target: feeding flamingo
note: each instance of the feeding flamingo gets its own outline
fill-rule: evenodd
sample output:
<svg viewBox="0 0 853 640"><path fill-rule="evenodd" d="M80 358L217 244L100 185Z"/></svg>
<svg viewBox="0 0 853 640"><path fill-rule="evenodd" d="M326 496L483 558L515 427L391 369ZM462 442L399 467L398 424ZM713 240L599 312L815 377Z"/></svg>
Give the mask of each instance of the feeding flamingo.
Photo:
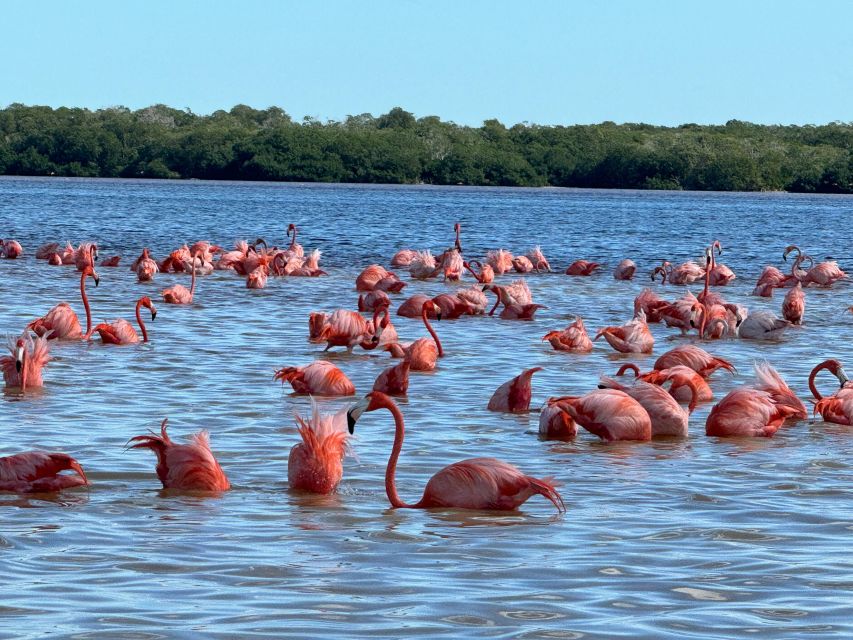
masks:
<svg viewBox="0 0 853 640"><path fill-rule="evenodd" d="M591 276L596 269L600 268L601 264L594 262L580 259L575 261L566 269L565 274L573 276Z"/></svg>
<svg viewBox="0 0 853 640"><path fill-rule="evenodd" d="M493 315L499 304L503 304L504 307L499 316L503 320L515 320L532 321L537 310L547 308L543 305L533 303L529 301L529 290L525 284L523 288L526 290L527 298L528 302L518 302L519 298L515 296L512 288L500 285L484 285L483 291L491 291L496 294L497 300L489 315Z"/></svg>
<svg viewBox="0 0 853 640"><path fill-rule="evenodd" d="M805 308L805 295L802 285L798 282L793 289L792 287L784 298L782 306L782 312L784 319L794 324L798 325L802 324Z"/></svg>
<svg viewBox="0 0 853 640"><path fill-rule="evenodd" d="M375 290L364 294L360 294L358 300L358 312L370 312L390 306L390 299L386 292L379 290ZM405 315L398 313L398 315Z"/></svg>
<svg viewBox="0 0 853 640"><path fill-rule="evenodd" d="M403 282L392 272L386 270L379 265L374 264L365 268L359 275L356 280L356 290L359 292L368 292L377 289L388 292L395 293L399 293L407 284Z"/></svg>
<svg viewBox="0 0 853 640"><path fill-rule="evenodd" d="M487 255L487 263L491 268L495 276L496 275L502 275L512 270L513 266L512 262L513 256L511 253L503 249L499 249L495 251L489 251Z"/></svg>
<svg viewBox="0 0 853 640"><path fill-rule="evenodd" d="M599 330L593 340L597 340L603 336L610 346L622 353L651 353L654 345L654 339L647 325L644 312L640 311L639 314L622 326L615 326L605 327Z"/></svg>
<svg viewBox="0 0 853 640"><path fill-rule="evenodd" d="M515 466L493 458L474 458L460 461L443 468L428 481L421 499L416 504L408 504L402 501L397 491L395 477L397 462L402 449L405 431L404 418L394 401L384 393L373 391L347 411L349 432L353 433L355 425L363 413L386 408L395 419L395 438L386 471L386 494L393 508L449 508L499 510L514 510L534 495L541 495L553 503L559 512L565 512L565 506L553 480L549 478L540 479L525 475Z"/></svg>
<svg viewBox="0 0 853 640"><path fill-rule="evenodd" d="M94 331L98 332L104 344L111 344L118 345L138 343L139 338L136 332L130 323L124 319L117 319L110 323L101 323L94 327ZM141 307L144 306L150 310L151 314L151 320L154 321L156 317L156 310L149 297L143 296L137 301L135 309L136 318L140 328L143 338L143 342L148 342L148 336L146 328L141 316Z"/></svg>
<svg viewBox="0 0 853 640"><path fill-rule="evenodd" d="M0 239L0 257L8 259L16 259L23 254L23 250L21 244L15 240L4 240Z"/></svg>
<svg viewBox="0 0 853 640"><path fill-rule="evenodd" d="M137 273L137 277L140 282L145 282L153 280L154 275L160 271L158 264L150 256L148 248L144 248L141 256L134 264L136 265L133 270Z"/></svg>
<svg viewBox="0 0 853 640"><path fill-rule="evenodd" d="M675 365L669 368L661 370L654 369L646 373L640 373L638 366L632 363L626 363L620 367L616 374L618 376L624 375L626 371L633 371L635 378L639 380L660 386L667 382L671 383L668 390L670 395L680 403L690 403L695 390L697 403L709 402L713 398L713 394L705 379L698 373L692 369L683 365Z"/></svg>
<svg viewBox="0 0 853 640"><path fill-rule="evenodd" d="M374 383L372 390L381 392L391 396L406 396L409 383L409 374L411 366L409 360L404 360L403 362L385 369L379 374Z"/></svg>
<svg viewBox="0 0 853 640"><path fill-rule="evenodd" d="M203 430L191 436L188 444L175 444L167 434L168 419L164 419L161 424L161 431L159 436L152 432L131 438L129 448L147 448L154 452L157 457L156 473L164 488L185 491L197 491L220 492L230 489L230 484L224 472L211 451L208 432Z"/></svg>
<svg viewBox="0 0 853 640"><path fill-rule="evenodd" d="M661 386L638 380L631 386L624 385L606 376L600 376L599 389L616 389L624 392L638 402L647 412L651 421L651 437L660 436L687 437L689 416L694 410L698 401L698 389L693 385L692 378L688 377L678 381L692 392L689 405L686 410Z"/></svg>
<svg viewBox="0 0 853 640"><path fill-rule="evenodd" d="M536 372L541 371L543 367L534 367L524 371L519 375L504 383L495 391L488 403L487 409L491 411L520 413L529 411L529 406L532 394L531 383L532 377Z"/></svg>
<svg viewBox="0 0 853 640"><path fill-rule="evenodd" d="M566 409L559 404L559 398L549 398L546 402L541 411L539 421L539 435L546 438L563 439L573 439L577 434L577 425Z"/></svg>
<svg viewBox="0 0 853 640"><path fill-rule="evenodd" d="M463 266L472 274L478 283L487 284L493 282L495 273L491 265L489 264L482 265L479 260L474 260L467 262L463 262ZM480 273L475 272L475 267L480 269Z"/></svg>
<svg viewBox="0 0 853 640"><path fill-rule="evenodd" d="M565 410L577 424L606 441L646 441L652 438L651 420L648 413L638 402L622 391L614 389L598 389L579 397L567 396L554 399L554 403Z"/></svg>
<svg viewBox="0 0 853 640"><path fill-rule="evenodd" d="M318 396L350 396L355 394L355 387L349 379L338 367L327 361L318 360L302 367L285 367L275 372L273 378L284 383L289 382L296 394L308 394Z"/></svg>
<svg viewBox="0 0 853 640"><path fill-rule="evenodd" d="M89 339L93 331L90 305L86 294L85 285L86 278L91 276L98 287L99 279L97 274L91 267L87 267L81 274L80 283L80 293L86 313L87 331L83 334L76 314L66 302L62 302L53 307L46 315L28 324L26 328L49 340L53 339L64 340L74 340Z"/></svg>
<svg viewBox="0 0 853 640"><path fill-rule="evenodd" d="M816 401L814 411L816 413L820 413L824 421L847 425L853 425L853 383L848 378L840 362L835 359L829 359L815 366L809 375L809 387ZM838 379L839 388L834 395L823 397L816 387L815 381L816 375L822 370L829 370Z"/></svg>
<svg viewBox="0 0 853 640"><path fill-rule="evenodd" d="M26 329L17 340L9 339L8 347L12 355L0 357L0 368L3 372L4 383L7 389L19 389L24 393L28 388L43 387L42 370L50 359L47 337L37 336L34 341Z"/></svg>
<svg viewBox="0 0 853 640"><path fill-rule="evenodd" d="M534 267L532 261L526 256L521 255L513 258L513 267L517 273L528 273L533 271Z"/></svg>
<svg viewBox="0 0 853 640"><path fill-rule="evenodd" d="M636 270L636 265L632 259L623 259L614 270L614 279L622 281L630 280L634 277Z"/></svg>
<svg viewBox="0 0 853 640"><path fill-rule="evenodd" d="M635 316L641 309L646 315L648 323L657 323L662 321L662 313L667 310L671 303L661 298L646 286L636 297L634 301L634 312Z"/></svg>
<svg viewBox="0 0 853 640"><path fill-rule="evenodd" d="M45 493L58 491L89 484L82 466L76 460L67 454L30 451L0 458L0 491L18 493ZM61 471L73 471L76 475L64 475Z"/></svg>
<svg viewBox="0 0 853 640"><path fill-rule="evenodd" d="M534 270L538 272L540 271L551 272L552 270L550 265L541 250L540 246L535 246L527 255L527 257L530 261Z"/></svg>
<svg viewBox="0 0 853 640"><path fill-rule="evenodd" d="M342 478L343 472L342 461L347 449L348 432L344 411L331 415L320 414L316 404L312 403L312 416L307 420L296 414L297 429L302 441L292 447L288 459L288 482L291 490L322 494L330 494L336 490Z"/></svg>
<svg viewBox="0 0 853 640"><path fill-rule="evenodd" d="M682 365L694 370L706 379L717 369L725 369L734 374L737 372L734 366L725 359L714 356L698 346L688 344L676 347L661 355L654 364L654 370L663 370Z"/></svg>
<svg viewBox="0 0 853 640"><path fill-rule="evenodd" d="M576 353L587 353L593 351L593 345L588 335L581 317L575 315L575 321L569 325L562 331L552 331L543 336L542 341L548 341L555 350Z"/></svg>

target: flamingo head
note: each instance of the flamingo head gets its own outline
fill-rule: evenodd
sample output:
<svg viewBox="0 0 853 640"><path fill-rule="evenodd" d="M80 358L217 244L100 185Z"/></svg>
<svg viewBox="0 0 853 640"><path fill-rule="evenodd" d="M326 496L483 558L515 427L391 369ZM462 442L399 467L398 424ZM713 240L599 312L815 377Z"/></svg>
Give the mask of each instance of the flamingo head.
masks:
<svg viewBox="0 0 853 640"><path fill-rule="evenodd" d="M787 256L792 252L796 251L798 256L802 254L802 253L799 247L795 245L790 245L786 247L783 253L783 260L787 262Z"/></svg>
<svg viewBox="0 0 853 640"><path fill-rule="evenodd" d="M139 299L139 304L149 309L151 313L151 318L153 322L156 317L157 312L155 307L151 300L147 295Z"/></svg>
<svg viewBox="0 0 853 640"><path fill-rule="evenodd" d="M15 349L15 363L16 371L20 374L23 368L25 351L25 342L23 338L19 338L16 342Z"/></svg>
<svg viewBox="0 0 853 640"><path fill-rule="evenodd" d="M86 266L83 271L82 277L84 278L91 275L95 282L96 288L99 284L99 277L92 266Z"/></svg>
<svg viewBox="0 0 853 640"><path fill-rule="evenodd" d="M356 423L363 413L373 411L393 403L383 392L373 391L366 395L347 410L347 424L349 433L353 434Z"/></svg>

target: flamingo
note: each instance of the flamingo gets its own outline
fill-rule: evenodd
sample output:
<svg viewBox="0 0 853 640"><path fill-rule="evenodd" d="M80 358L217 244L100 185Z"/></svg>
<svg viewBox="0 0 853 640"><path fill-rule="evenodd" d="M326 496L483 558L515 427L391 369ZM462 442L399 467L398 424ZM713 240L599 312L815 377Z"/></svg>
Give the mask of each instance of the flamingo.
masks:
<svg viewBox="0 0 853 640"><path fill-rule="evenodd" d="M549 398L541 410L539 422L539 435L546 438L561 439L573 439L577 434L577 426L573 419L566 409L560 406L559 402L559 398Z"/></svg>
<svg viewBox="0 0 853 640"><path fill-rule="evenodd" d="M448 320L460 318L463 315L471 314L472 310L472 305L468 302L460 297L456 294L440 294L431 300L441 311L442 319Z"/></svg>
<svg viewBox="0 0 853 640"><path fill-rule="evenodd" d="M480 315L484 314L489 302L481 288L474 285L469 288L458 290L455 295L469 306L467 313L471 315Z"/></svg>
<svg viewBox="0 0 853 640"><path fill-rule="evenodd" d="M809 376L809 387L816 401L814 411L816 413L820 413L824 421L847 425L853 424L853 406L850 402L853 398L853 385L848 378L840 362L834 358L823 362L814 367ZM817 373L825 369L833 373L839 381L840 387L836 393L827 397L822 396L816 387L815 380Z"/></svg>
<svg viewBox="0 0 853 640"><path fill-rule="evenodd" d="M667 382L672 382L668 392L674 399L681 403L690 403L695 390L697 403L704 403L713 399L713 394L705 379L698 373L692 369L683 365L677 365L661 370L654 369L646 373L640 373L639 368L634 363L626 363L620 367L616 374L618 376L624 375L626 371L633 370L636 379L653 384L662 385Z"/></svg>
<svg viewBox="0 0 853 640"><path fill-rule="evenodd" d="M396 342L385 345L386 350L390 352L393 358L402 358L409 362L413 371L431 371L435 369L437 359L445 355L440 341L428 318L428 310L432 306L438 320L441 320L440 308L430 300L423 303L421 316L427 330L432 338L420 338L411 344L404 346Z"/></svg>
<svg viewBox="0 0 853 640"><path fill-rule="evenodd" d="M23 254L23 250L21 244L15 240L4 240L0 239L0 257L8 259L16 259Z"/></svg>
<svg viewBox="0 0 853 640"><path fill-rule="evenodd" d="M401 304L396 313L402 317L415 318L420 316L423 310L425 304L432 301L428 296L421 294L415 294ZM434 307L428 305L427 310L428 315L434 318L436 312Z"/></svg>
<svg viewBox="0 0 853 640"><path fill-rule="evenodd" d="M36 337L34 341L28 331L24 330L21 336L14 342L10 337L8 347L12 355L0 357L0 368L3 372L4 382L7 389L18 389L22 392L26 391L28 387L42 387L42 369L50 360L49 350L47 337Z"/></svg>
<svg viewBox="0 0 853 640"><path fill-rule="evenodd" d="M651 353L653 349L654 339L647 325L644 312L640 311L639 314L622 326L605 327L599 330L593 340L597 340L603 336L610 346L622 353Z"/></svg>
<svg viewBox="0 0 853 640"><path fill-rule="evenodd" d="M193 304L196 281L197 261L193 259L191 279L191 287L188 291L185 286L178 284L166 289L161 292L165 303L172 304ZM200 255L199 251L196 255Z"/></svg>
<svg viewBox="0 0 853 640"><path fill-rule="evenodd" d="M477 260L473 260L469 262L463 262L463 266L472 274L478 283L487 284L493 282L495 274L494 270L490 264L483 265ZM475 267L480 269L480 273L475 272Z"/></svg>
<svg viewBox="0 0 853 640"><path fill-rule="evenodd" d="M0 458L0 491L18 493L48 493L89 484L81 464L67 454L30 451ZM77 475L63 475L61 471L72 471Z"/></svg>
<svg viewBox="0 0 853 640"><path fill-rule="evenodd" d="M338 309L328 317L312 314L309 318L309 333L313 336L318 323L321 319L323 323L316 336L309 338L312 342L327 342L326 351L336 346L344 346L350 354L356 345L368 350L376 348L379 344L380 336L375 331L380 313L387 309L379 308L374 311L374 319L372 327L358 312L342 309Z"/></svg>
<svg viewBox="0 0 853 640"><path fill-rule="evenodd" d="M528 412L532 393L531 384L532 377L536 372L541 371L543 367L534 367L524 371L517 376L501 385L494 393L488 403L487 409L491 411L518 413Z"/></svg>
<svg viewBox="0 0 853 640"><path fill-rule="evenodd" d="M554 403L565 410L577 424L606 441L646 441L652 438L651 420L648 413L639 403L624 392L614 389L598 389L579 397L567 396L554 399Z"/></svg>
<svg viewBox="0 0 853 640"><path fill-rule="evenodd" d="M411 249L401 249L393 256L390 262L391 266L396 267L408 267L418 252Z"/></svg>
<svg viewBox="0 0 853 640"><path fill-rule="evenodd" d="M291 243L287 251L289 253L295 256L302 257L304 254L303 246L297 243L297 236L298 228L292 223L290 223L287 230L287 237L290 238L292 233Z"/></svg>
<svg viewBox="0 0 853 640"><path fill-rule="evenodd" d="M676 285L682 285L691 284L703 277L705 272L703 268L691 260L681 264L673 268L671 264L665 262L664 265L668 265L669 271L667 275L670 283Z"/></svg>
<svg viewBox="0 0 853 640"><path fill-rule="evenodd" d="M374 264L365 268L359 275L356 280L356 290L360 292L367 292L377 289L393 293L398 293L406 286L405 282L400 281L398 277L393 272L389 272L379 265Z"/></svg>
<svg viewBox="0 0 853 640"><path fill-rule="evenodd" d="M437 265L433 275L437 275L439 271L443 272L443 278L445 282L448 281L455 282L460 280L464 267L464 262L461 252L454 247L452 247L443 252L437 259Z"/></svg>
<svg viewBox="0 0 853 640"><path fill-rule="evenodd" d="M105 267L118 267L120 263L121 257L120 255L114 255L104 259L100 261L100 266Z"/></svg>
<svg viewBox="0 0 853 640"><path fill-rule="evenodd" d="M409 373L411 366L409 360L406 360L382 371L375 381L372 390L381 392L391 396L406 396L409 382Z"/></svg>
<svg viewBox="0 0 853 640"><path fill-rule="evenodd" d="M442 469L428 481L421 499L416 504L408 504L402 501L397 492L395 477L397 462L403 445L405 429L403 415L392 399L383 393L373 391L347 411L348 430L353 434L355 425L363 413L386 408L393 416L395 423L395 438L386 471L386 493L392 508L449 508L499 510L509 511L514 510L534 495L541 495L553 503L559 512L565 512L564 500L557 491L555 482L549 478L540 479L525 475L515 466L493 458L473 458L454 463Z"/></svg>
<svg viewBox="0 0 853 640"><path fill-rule="evenodd" d="M487 263L491 268L495 276L496 275L502 275L512 270L513 268L512 262L513 256L511 253L503 249L499 249L495 251L489 251L487 254Z"/></svg>
<svg viewBox="0 0 853 640"><path fill-rule="evenodd" d="M532 262L527 256L521 255L513 258L512 262L514 270L519 273L528 273L533 271L534 267Z"/></svg>
<svg viewBox="0 0 853 640"><path fill-rule="evenodd" d="M365 294L360 294L358 300L358 312L370 312L390 306L390 299L386 292L374 290Z"/></svg>
<svg viewBox="0 0 853 640"><path fill-rule="evenodd" d="M302 441L292 447L288 459L288 482L291 490L322 494L331 494L336 490L342 478L343 472L342 461L347 449L348 433L345 418L345 412L329 415L320 414L316 404L312 403L312 416L306 421L298 413L295 417L297 422L297 429Z"/></svg>
<svg viewBox="0 0 853 640"><path fill-rule="evenodd" d="M651 433L652 437L658 436L687 437L689 416L695 409L698 399L698 389L693 385L692 376L677 381L691 390L691 396L687 410L681 407L674 397L660 386L639 380L632 386L623 385L608 377L600 376L599 389L616 389L624 392L638 402L647 412L651 421Z"/></svg>
<svg viewBox="0 0 853 640"><path fill-rule="evenodd" d="M802 324L805 308L805 295L802 285L798 282L793 289L792 287L784 298L782 306L782 312L784 319L796 325Z"/></svg>
<svg viewBox="0 0 853 640"><path fill-rule="evenodd" d="M410 275L413 279L424 280L434 277L437 268L436 259L429 250L415 252L415 256L410 262L408 266Z"/></svg>
<svg viewBox="0 0 853 640"><path fill-rule="evenodd" d="M215 265L215 270L236 270L236 266L246 258L249 250L249 245L245 240L235 241L235 249L231 251L221 253L218 260Z"/></svg>
<svg viewBox="0 0 853 640"><path fill-rule="evenodd" d="M812 262L812 266L804 274L798 275L796 270L800 263L807 259L811 260L810 256L803 255L802 251L795 245L789 245L783 253L783 259L787 262L787 256L791 253L797 251L797 258L794 263L792 274L798 277L803 286L814 284L825 288L829 287L837 281L846 278L847 274L839 268L835 261L827 261L816 264Z"/></svg>
<svg viewBox="0 0 853 640"><path fill-rule="evenodd" d="M737 327L737 333L738 337L743 339L764 340L777 340L782 338L784 331L792 324L787 320L778 318L773 312L761 310L749 314L745 319L741 319L741 315L737 316L740 321Z"/></svg>
<svg viewBox="0 0 853 640"><path fill-rule="evenodd" d="M654 369L659 371L682 365L694 370L705 379L709 378L712 373L718 369L724 369L734 374L737 372L734 366L725 359L714 356L703 349L694 345L680 345L661 355L654 364Z"/></svg>
<svg viewBox="0 0 853 640"><path fill-rule="evenodd" d="M60 245L56 242L51 242L43 245L38 248L35 253L35 258L38 260L45 260L49 259L52 255L59 254L60 250Z"/></svg>
<svg viewBox="0 0 853 640"><path fill-rule="evenodd" d="M99 283L99 278L95 270L88 266L81 274L80 283L80 293L86 313L86 320L87 332L83 334L76 314L66 302L62 302L53 307L46 315L29 323L26 328L31 330L39 336L43 336L47 339L68 340L88 340L93 332L90 305L86 294L85 285L86 278L91 276L95 282L96 288Z"/></svg>
<svg viewBox="0 0 853 640"><path fill-rule="evenodd" d="M646 286L637 296L634 301L634 312L635 316L641 309L646 315L648 323L659 323L662 319L661 315L670 305L670 303L660 297Z"/></svg>
<svg viewBox="0 0 853 640"><path fill-rule="evenodd" d="M75 253L75 263L77 270L82 272L87 267L94 267L94 263L98 260L98 246L93 242L85 242L80 244Z"/></svg>
<svg viewBox="0 0 853 640"><path fill-rule="evenodd" d="M110 323L101 323L94 327L94 331L98 332L104 344L112 344L117 345L139 343L139 338L136 332L130 323L123 319L117 319ZM141 330L143 338L143 342L148 342L148 336L146 328L141 316L141 307L144 306L150 310L151 314L151 320L154 321L156 317L156 310L149 297L143 296L137 302L135 308L136 318Z"/></svg>
<svg viewBox="0 0 853 640"><path fill-rule="evenodd" d="M528 302L518 302L519 298L513 293L513 288L499 285L484 285L483 291L493 291L497 296L497 300L489 315L493 315L499 304L503 304L504 307L499 316L503 320L517 320L532 321L537 310L547 308L543 305L533 303L529 301L529 289L527 289L525 284L523 288L526 290Z"/></svg>
<svg viewBox="0 0 853 640"><path fill-rule="evenodd" d="M593 351L593 345L588 335L581 317L575 315L575 320L562 331L552 331L543 336L542 341L548 341L555 350L576 353L587 353Z"/></svg>
<svg viewBox="0 0 853 640"><path fill-rule="evenodd" d="M289 382L296 394L303 395L308 394L316 396L350 396L355 394L355 387L349 379L338 367L327 361L318 360L301 367L285 367L276 371L273 378L284 383Z"/></svg>
<svg viewBox="0 0 853 640"><path fill-rule="evenodd" d="M135 264L136 265L133 270L137 273L137 277L140 282L145 282L153 280L154 274L160 271L160 269L156 262L150 256L149 249L144 247L142 254Z"/></svg>
<svg viewBox="0 0 853 640"><path fill-rule="evenodd" d="M167 434L168 418L162 420L159 437L153 432L131 438L129 448L134 449L150 449L157 457L156 473L164 488L185 491L221 492L230 489L230 484L224 472L211 451L208 432L203 430L191 436L188 444L175 444Z"/></svg>
<svg viewBox="0 0 853 640"><path fill-rule="evenodd" d="M575 261L566 269L565 274L573 276L591 276L596 269L600 268L601 265L598 263L580 259Z"/></svg>
<svg viewBox="0 0 853 640"><path fill-rule="evenodd" d="M690 291L686 291L683 296L659 311L659 316L663 320L667 327L674 327L679 329L683 335L694 328L698 328L704 311L704 309L699 301Z"/></svg>
<svg viewBox="0 0 853 640"><path fill-rule="evenodd" d="M636 265L632 259L623 259L614 270L614 279L622 281L630 280L634 277L636 270Z"/></svg>
<svg viewBox="0 0 853 640"><path fill-rule="evenodd" d="M540 271L551 272L552 270L550 265L541 250L540 246L536 246L526 255L532 264L534 270L538 272Z"/></svg>
<svg viewBox="0 0 853 640"><path fill-rule="evenodd" d="M722 264L717 264L714 249L717 249L717 255L722 255L722 246L719 240L714 240L710 246L710 261L706 263L706 270L709 274L710 284L716 286L726 286L737 277L730 268Z"/></svg>

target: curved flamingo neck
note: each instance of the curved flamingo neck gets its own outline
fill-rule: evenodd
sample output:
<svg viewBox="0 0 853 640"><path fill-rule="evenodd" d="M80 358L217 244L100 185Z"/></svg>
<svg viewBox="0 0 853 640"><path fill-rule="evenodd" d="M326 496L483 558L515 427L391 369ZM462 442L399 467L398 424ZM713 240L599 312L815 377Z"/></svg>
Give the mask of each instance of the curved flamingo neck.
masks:
<svg viewBox="0 0 853 640"><path fill-rule="evenodd" d="M488 315L492 316L502 301L501 288L498 286L493 286L492 291L496 294L497 298L495 304L491 310Z"/></svg>
<svg viewBox="0 0 853 640"><path fill-rule="evenodd" d="M703 300L706 299L709 292L710 278L711 271L715 268L715 261L713 253L713 246L710 253L710 262L706 266L704 277L704 283Z"/></svg>
<svg viewBox="0 0 853 640"><path fill-rule="evenodd" d="M86 314L86 332L82 339L87 340L91 337L94 330L92 324L92 319L90 306L86 292L85 283L86 278L89 274L85 269L81 276L80 287L81 295Z"/></svg>
<svg viewBox="0 0 853 640"><path fill-rule="evenodd" d="M473 265L478 264L476 260L471 262L463 262L463 266L474 276L477 281L482 283L482 273L480 274L478 275L476 271L473 269ZM481 271L482 272L482 268L481 266Z"/></svg>
<svg viewBox="0 0 853 640"><path fill-rule="evenodd" d="M455 246L456 250L462 253L462 249L460 239L461 229L461 225L458 223L456 223L455 228L456 235Z"/></svg>
<svg viewBox="0 0 853 640"><path fill-rule="evenodd" d="M444 354L442 346L437 334L430 323L427 314L427 309L426 304L422 311L422 319L425 325L427 330L430 334L437 346L438 352L438 357L443 357Z"/></svg>
<svg viewBox="0 0 853 640"><path fill-rule="evenodd" d="M148 342L148 336L146 328L141 316L142 300L139 300L136 305L136 318L138 323L140 327L143 338L143 342Z"/></svg>
<svg viewBox="0 0 853 640"><path fill-rule="evenodd" d="M823 399L823 397L818 390L815 383L815 380L817 373L824 369L828 368L824 362L813 369L809 377L808 384L809 388L813 395L815 399L819 401Z"/></svg>
<svg viewBox="0 0 853 640"><path fill-rule="evenodd" d="M290 247L291 249L295 248L296 244L297 234L297 229L294 225L292 228L293 232L293 236Z"/></svg>
<svg viewBox="0 0 853 640"><path fill-rule="evenodd" d="M416 506L408 504L402 501L397 491L395 478L395 474L398 460L402 449L405 429L403 416L396 404L386 397L382 399L379 408L387 408L394 418L395 424L395 436L391 454L387 464L385 477L386 493L390 503L395 508L412 508Z"/></svg>
<svg viewBox="0 0 853 640"><path fill-rule="evenodd" d="M685 383L691 390L691 398L688 407L688 414L692 414L694 411L697 405L699 397L699 391L693 379L686 379Z"/></svg>
<svg viewBox="0 0 853 640"><path fill-rule="evenodd" d="M22 392L26 390L27 382L27 371L29 359L29 354L27 348L25 344L22 354L21 364L22 363L20 376L21 380L21 388Z"/></svg>

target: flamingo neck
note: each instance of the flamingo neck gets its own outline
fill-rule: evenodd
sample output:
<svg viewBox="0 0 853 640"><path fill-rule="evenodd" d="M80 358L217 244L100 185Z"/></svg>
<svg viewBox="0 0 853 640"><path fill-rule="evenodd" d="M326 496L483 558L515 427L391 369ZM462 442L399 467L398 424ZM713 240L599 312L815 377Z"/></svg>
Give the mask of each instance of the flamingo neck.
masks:
<svg viewBox="0 0 853 640"><path fill-rule="evenodd" d="M148 336L146 328L141 316L142 301L141 300L136 303L136 318L138 323L140 327L143 338L143 342L148 342Z"/></svg>
<svg viewBox="0 0 853 640"><path fill-rule="evenodd" d="M427 314L427 310L425 306L422 311L422 318L424 323L427 330L430 334L437 346L438 352L438 357L443 357L444 354L442 346L437 334L430 323Z"/></svg>
<svg viewBox="0 0 853 640"><path fill-rule="evenodd" d="M489 313L490 316L494 314L502 300L501 292L499 287L494 287L493 290L497 297L495 304Z"/></svg>
<svg viewBox="0 0 853 640"><path fill-rule="evenodd" d="M456 235L455 246L456 250L462 253L462 249L460 241L461 225L457 223L455 226Z"/></svg>
<svg viewBox="0 0 853 640"><path fill-rule="evenodd" d="M22 355L21 378L21 390L23 393L26 389L27 383L27 372L29 360L29 354L27 348L25 344Z"/></svg>
<svg viewBox="0 0 853 640"><path fill-rule="evenodd" d="M88 274L87 274L85 270L81 277L80 286L81 295L86 314L86 333L83 337L83 339L88 340L91 336L94 330L92 324L92 319L90 307L85 288L85 281Z"/></svg>
<svg viewBox="0 0 853 640"><path fill-rule="evenodd" d="M390 503L395 508L411 508L414 506L403 502L398 493L396 486L395 475L397 464L403 446L405 428L403 416L396 404L385 399L380 406L388 409L394 418L395 424L395 435L391 454L387 464L385 477L386 493Z"/></svg>
<svg viewBox="0 0 853 640"><path fill-rule="evenodd" d="M296 245L297 233L297 228L293 226L293 236L290 247L292 249L294 249Z"/></svg>
<svg viewBox="0 0 853 640"><path fill-rule="evenodd" d="M818 365L810 374L808 383L810 391L811 391L815 399L819 401L823 399L823 397L818 390L815 383L815 379L818 372L827 367L823 365Z"/></svg>
<svg viewBox="0 0 853 640"><path fill-rule="evenodd" d="M191 277L190 299L191 303L194 295L196 284L196 277L197 257L193 257L193 265ZM198 259L200 260L200 256Z"/></svg>

